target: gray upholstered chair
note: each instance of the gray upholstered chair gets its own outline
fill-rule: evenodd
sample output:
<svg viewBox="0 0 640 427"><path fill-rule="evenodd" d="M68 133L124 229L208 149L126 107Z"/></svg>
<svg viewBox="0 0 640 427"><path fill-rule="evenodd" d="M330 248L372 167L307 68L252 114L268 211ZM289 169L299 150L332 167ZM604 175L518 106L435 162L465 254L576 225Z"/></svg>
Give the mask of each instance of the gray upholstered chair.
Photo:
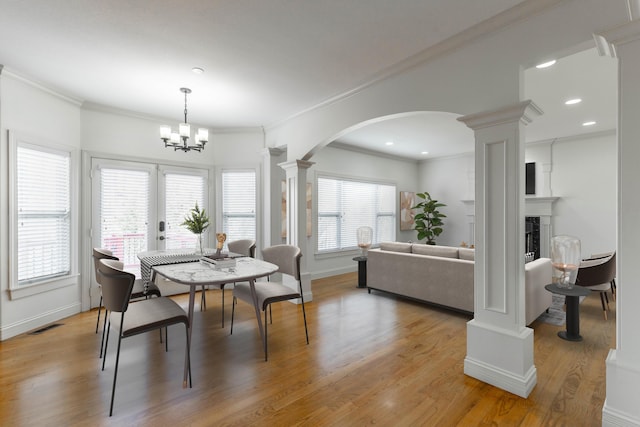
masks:
<svg viewBox="0 0 640 427"><path fill-rule="evenodd" d="M191 383L189 328L189 319L184 310L174 301L166 297L151 298L134 302L130 301L136 279L134 275L122 270L123 266L120 261L108 259L100 259L98 267L98 273L102 287L102 293L105 308L109 314L105 343L102 370L104 370L111 326L118 330L118 341L113 382L110 405L110 416L112 416L121 344L122 339L157 329L166 328L171 325L182 323L185 327L186 344L185 355L189 377L189 382ZM166 335L165 344L166 351L168 351L168 335Z"/></svg>
<svg viewBox="0 0 640 427"><path fill-rule="evenodd" d="M269 281L265 282L255 282L255 289L258 301L258 305L264 313L264 330L265 340L264 344L265 362L268 358L267 337L268 326L267 317L267 307L269 308L270 320L272 323L271 304L276 302L296 299L300 298L304 323L306 339L307 345L309 342L302 286L300 276L300 260L302 253L298 247L290 245L276 245L271 247L263 249L262 254L264 260L278 266L278 272L284 274L292 276L298 283L298 291L294 290L280 282ZM238 283L234 287L233 294L231 335L233 332L233 326L236 300L240 299L253 306L254 302L252 297L249 283Z"/></svg>
<svg viewBox="0 0 640 427"><path fill-rule="evenodd" d="M608 297L606 292L612 288L616 274L616 255L614 251L612 254L606 257L585 260L581 261L578 271L575 284L587 288L593 292L598 292L600 295L604 318L607 319L607 312L609 308L609 304Z"/></svg>
<svg viewBox="0 0 640 427"><path fill-rule="evenodd" d="M101 315L103 298L102 293L102 289L100 279L98 272L99 261L102 259L119 260L110 250L102 248L93 248L92 257L93 255L95 278L100 291L100 299L96 327L96 333L98 333L99 323ZM132 299L147 298L153 295L160 297L161 293L156 284L149 284L145 287L142 283L137 282L134 286L131 296ZM107 312L105 312L102 335L101 345L99 357L102 357L103 353L105 331L107 323ZM160 338L162 341L162 335L160 332Z"/></svg>
<svg viewBox="0 0 640 427"><path fill-rule="evenodd" d="M256 248L256 241L252 239L242 239L229 242L228 247L229 252L255 258ZM224 328L225 312L224 314L225 300L225 287L228 283L218 285L222 292L221 326ZM201 298L201 309L206 307L206 301L205 286L203 284Z"/></svg>

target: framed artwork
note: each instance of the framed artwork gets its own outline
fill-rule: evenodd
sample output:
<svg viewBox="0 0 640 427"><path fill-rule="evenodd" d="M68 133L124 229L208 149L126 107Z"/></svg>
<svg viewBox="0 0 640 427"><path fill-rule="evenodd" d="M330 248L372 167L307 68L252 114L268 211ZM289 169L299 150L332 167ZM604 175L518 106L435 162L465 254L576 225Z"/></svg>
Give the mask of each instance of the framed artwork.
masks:
<svg viewBox="0 0 640 427"><path fill-rule="evenodd" d="M414 222L415 212L412 208L415 204L416 192L400 191L400 230L402 231L413 230L414 226Z"/></svg>

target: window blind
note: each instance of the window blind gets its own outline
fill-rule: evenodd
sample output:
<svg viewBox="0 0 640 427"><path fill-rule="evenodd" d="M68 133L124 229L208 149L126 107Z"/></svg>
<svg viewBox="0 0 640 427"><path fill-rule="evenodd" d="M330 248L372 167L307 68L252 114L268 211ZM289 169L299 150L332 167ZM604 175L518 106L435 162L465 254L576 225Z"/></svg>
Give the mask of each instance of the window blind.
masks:
<svg viewBox="0 0 640 427"><path fill-rule="evenodd" d="M256 176L254 170L226 170L222 172L222 206L223 230L227 235L227 241L232 241L242 239L256 239Z"/></svg>
<svg viewBox="0 0 640 427"><path fill-rule="evenodd" d="M58 152L18 146L16 167L17 173L17 236L18 284L22 285L45 279L69 274L71 267L71 216L70 211L71 189L70 179L71 171L71 160L69 152Z"/></svg>
<svg viewBox="0 0 640 427"><path fill-rule="evenodd" d="M317 248L320 252L325 251L355 249L357 245L356 229L362 226L369 226L374 230L373 244L388 240L395 240L395 186L386 184L324 177L318 177L318 233Z"/></svg>
<svg viewBox="0 0 640 427"><path fill-rule="evenodd" d="M173 173L167 173L165 176L165 186L166 246L168 249L185 248L195 248L197 236L181 225L185 218L197 203L200 209L206 209L205 196L205 178L201 176ZM207 210L210 221L212 217Z"/></svg>

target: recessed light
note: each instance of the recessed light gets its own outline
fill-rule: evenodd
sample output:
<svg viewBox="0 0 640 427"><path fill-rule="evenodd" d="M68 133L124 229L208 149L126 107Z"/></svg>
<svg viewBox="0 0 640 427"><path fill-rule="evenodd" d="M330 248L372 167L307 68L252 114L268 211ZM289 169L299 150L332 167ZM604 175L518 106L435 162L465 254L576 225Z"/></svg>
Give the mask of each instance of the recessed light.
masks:
<svg viewBox="0 0 640 427"><path fill-rule="evenodd" d="M596 124L596 122L594 121L587 121L582 124L584 126L591 126Z"/></svg>
<svg viewBox="0 0 640 427"><path fill-rule="evenodd" d="M573 98L575 99L570 99L566 101L565 100L565 105L572 105L577 104L583 101L582 100L581 98Z"/></svg>
<svg viewBox="0 0 640 427"><path fill-rule="evenodd" d="M198 74L202 74L204 73L204 69L200 67L193 67L192 70L193 73Z"/></svg>
<svg viewBox="0 0 640 427"><path fill-rule="evenodd" d="M547 68L555 64L556 62L556 60L552 60L536 65L536 68L540 69Z"/></svg>
<svg viewBox="0 0 640 427"><path fill-rule="evenodd" d="M394 142L392 141L388 141L384 144L388 146L394 145Z"/></svg>
<svg viewBox="0 0 640 427"><path fill-rule="evenodd" d="M421 154L423 155L427 155L430 153L427 151L422 151Z"/></svg>

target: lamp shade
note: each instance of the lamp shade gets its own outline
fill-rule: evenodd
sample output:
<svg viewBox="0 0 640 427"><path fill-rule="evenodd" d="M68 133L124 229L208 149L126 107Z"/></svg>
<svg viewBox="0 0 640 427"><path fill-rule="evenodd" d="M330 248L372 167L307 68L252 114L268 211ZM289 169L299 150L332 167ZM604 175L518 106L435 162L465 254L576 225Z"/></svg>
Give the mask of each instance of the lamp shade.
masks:
<svg viewBox="0 0 640 427"><path fill-rule="evenodd" d="M369 249L372 243L372 239L373 231L371 227L366 226L362 226L357 229L357 236L358 246L361 251L361 256L367 256Z"/></svg>
<svg viewBox="0 0 640 427"><path fill-rule="evenodd" d="M580 240L571 236L562 235L553 237L551 244L551 254L553 270L553 279L558 287L568 288L572 288L575 282L581 258L581 253Z"/></svg>

